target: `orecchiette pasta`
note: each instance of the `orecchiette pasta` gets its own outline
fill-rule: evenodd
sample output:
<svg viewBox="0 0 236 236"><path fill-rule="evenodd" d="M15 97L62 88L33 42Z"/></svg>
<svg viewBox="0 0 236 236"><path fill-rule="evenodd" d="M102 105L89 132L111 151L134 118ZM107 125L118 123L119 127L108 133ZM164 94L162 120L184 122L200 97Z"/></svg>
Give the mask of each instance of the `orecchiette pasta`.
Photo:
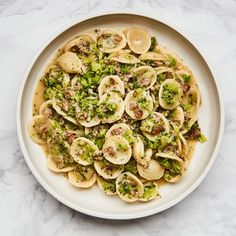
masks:
<svg viewBox="0 0 236 236"><path fill-rule="evenodd" d="M47 156L47 168L56 173L67 173L68 181L76 188L90 188L97 182L100 189L107 195L116 195L122 200L129 202L142 201L144 202L159 198L159 182L174 183L180 181L185 173L196 141L205 142L207 138L202 134L198 121L198 112L201 102L200 92L194 74L176 55L162 45L145 29L137 27L132 27L124 29L96 29L89 32L85 32L69 40L58 53L56 59L51 62L36 88L34 100L33 115L28 127L29 135L34 142L43 146Z"/></svg>

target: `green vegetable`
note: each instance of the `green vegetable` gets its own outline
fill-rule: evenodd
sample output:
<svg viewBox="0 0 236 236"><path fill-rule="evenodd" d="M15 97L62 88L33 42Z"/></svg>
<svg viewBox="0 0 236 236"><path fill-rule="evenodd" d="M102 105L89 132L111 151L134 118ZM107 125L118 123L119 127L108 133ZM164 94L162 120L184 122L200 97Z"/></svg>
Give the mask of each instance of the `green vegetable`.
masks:
<svg viewBox="0 0 236 236"><path fill-rule="evenodd" d="M90 167L79 165L81 164L77 164L75 170L74 168L74 172L78 177L80 179L83 181L89 180L92 176L93 175L93 171L91 171Z"/></svg>
<svg viewBox="0 0 236 236"><path fill-rule="evenodd" d="M74 160L70 157L68 150L68 148L64 145L63 141L62 143L58 143L53 145L54 146L50 146L48 151L49 151L51 158L55 161L58 168L62 168L73 165L74 164Z"/></svg>
<svg viewBox="0 0 236 236"><path fill-rule="evenodd" d="M115 73L114 66L112 65L107 65L109 66L105 66L105 68L101 71L100 76L103 77L107 75L111 75Z"/></svg>
<svg viewBox="0 0 236 236"><path fill-rule="evenodd" d="M176 94L178 93L178 86L174 84L170 83L164 85L164 90L167 90L172 92Z"/></svg>
<svg viewBox="0 0 236 236"><path fill-rule="evenodd" d="M94 61L92 61L91 66L91 70L95 72L97 72L101 71L102 67L101 64Z"/></svg>
<svg viewBox="0 0 236 236"><path fill-rule="evenodd" d="M182 77L182 78L184 82L185 83L189 83L191 77L190 76L190 75L183 74Z"/></svg>
<svg viewBox="0 0 236 236"><path fill-rule="evenodd" d="M144 140L145 146L148 148L157 149L161 144L160 138L159 137L154 140L156 141L152 141L148 139L145 137Z"/></svg>
<svg viewBox="0 0 236 236"><path fill-rule="evenodd" d="M174 104L175 100L174 102L174 97L177 93L178 95L178 86L174 84L168 83L170 84L165 84L163 87L162 99L168 104L170 104L168 105Z"/></svg>
<svg viewBox="0 0 236 236"><path fill-rule="evenodd" d="M67 115L71 117L75 117L75 107L71 106L70 105L67 113Z"/></svg>
<svg viewBox="0 0 236 236"><path fill-rule="evenodd" d="M132 130L128 130L124 132L126 133L123 134L123 136L130 144L134 142L135 138L133 135L133 134Z"/></svg>
<svg viewBox="0 0 236 236"><path fill-rule="evenodd" d="M163 135L163 136L160 137L161 144L160 147L162 149L168 144L172 141L171 140L169 137Z"/></svg>
<svg viewBox="0 0 236 236"><path fill-rule="evenodd" d="M138 99L137 101L141 108L148 110L150 112L151 112L150 109L150 104L151 104L150 100L147 100L147 99L143 97L143 98Z"/></svg>
<svg viewBox="0 0 236 236"><path fill-rule="evenodd" d="M149 200L151 198L155 195L156 195L156 188L155 184L152 183L149 185L144 186L144 192L142 196L140 197L143 199Z"/></svg>
<svg viewBox="0 0 236 236"><path fill-rule="evenodd" d="M196 139L200 142L203 143L207 141L207 139L203 133L201 133L201 135Z"/></svg>
<svg viewBox="0 0 236 236"><path fill-rule="evenodd" d="M183 111L187 111L191 109L192 105L190 104L181 104L181 107L185 110Z"/></svg>
<svg viewBox="0 0 236 236"><path fill-rule="evenodd" d="M138 173L137 168L137 164L135 160L134 159L130 159L124 166L124 171L129 172L135 175Z"/></svg>
<svg viewBox="0 0 236 236"><path fill-rule="evenodd" d="M151 38L151 45L149 49L149 51L152 51L156 48L157 42L156 38L153 36Z"/></svg>
<svg viewBox="0 0 236 236"><path fill-rule="evenodd" d="M131 183L128 183L127 182L123 183L123 184L119 186L119 192L123 195L129 195L133 189L133 187Z"/></svg>
<svg viewBox="0 0 236 236"><path fill-rule="evenodd" d="M120 66L121 72L126 74L129 73L129 72L133 66L131 63L131 65L129 64L120 64Z"/></svg>
<svg viewBox="0 0 236 236"><path fill-rule="evenodd" d="M157 80L159 83L159 84L163 83L166 79L165 73L162 73L157 75Z"/></svg>
<svg viewBox="0 0 236 236"><path fill-rule="evenodd" d="M102 182L101 186L102 185L104 192L107 192L105 193L110 192L115 193L116 191L116 185L115 180L111 179L107 180L109 179L102 179L101 183Z"/></svg>
<svg viewBox="0 0 236 236"><path fill-rule="evenodd" d="M176 65L176 61L175 58L171 57L173 56L168 56L168 62L170 67L174 67Z"/></svg>
<svg viewBox="0 0 236 236"><path fill-rule="evenodd" d="M118 141L117 146L118 151L125 152L127 151L129 147L128 146L126 143L119 142Z"/></svg>
<svg viewBox="0 0 236 236"><path fill-rule="evenodd" d="M80 81L81 85L86 89L87 88L97 86L100 81L100 77L97 75L95 75L95 72L91 71L89 71L84 74L83 75Z"/></svg>
<svg viewBox="0 0 236 236"><path fill-rule="evenodd" d="M146 118L146 119L142 121L140 129L143 131L148 132L150 132L148 133L152 132L153 128L155 125L155 120L150 117Z"/></svg>
<svg viewBox="0 0 236 236"><path fill-rule="evenodd" d="M108 103L104 102L102 103L98 106L96 112L97 110L97 114L99 118L107 118L115 114L116 111L118 107L118 105L114 103Z"/></svg>
<svg viewBox="0 0 236 236"><path fill-rule="evenodd" d="M83 151L83 152L80 156L81 159L90 162L88 163L93 163L94 155L95 150L94 149L90 144L86 143L82 142L84 143L80 143L81 148Z"/></svg>
<svg viewBox="0 0 236 236"><path fill-rule="evenodd" d="M189 130L184 136L186 139L193 139L202 143L206 142L207 140L207 139L203 133L201 131L198 121L196 121L191 127Z"/></svg>
<svg viewBox="0 0 236 236"><path fill-rule="evenodd" d="M166 173L168 177L170 175L172 177L176 176L180 174L181 174L182 168L181 166L177 160L170 159L168 158L158 157L156 160L158 161L160 165L166 169L165 173Z"/></svg>
<svg viewBox="0 0 236 236"><path fill-rule="evenodd" d="M99 149L102 149L103 145L105 141L105 135L107 131L107 129L104 129L104 128L100 130L98 134L96 140L95 138L95 142Z"/></svg>

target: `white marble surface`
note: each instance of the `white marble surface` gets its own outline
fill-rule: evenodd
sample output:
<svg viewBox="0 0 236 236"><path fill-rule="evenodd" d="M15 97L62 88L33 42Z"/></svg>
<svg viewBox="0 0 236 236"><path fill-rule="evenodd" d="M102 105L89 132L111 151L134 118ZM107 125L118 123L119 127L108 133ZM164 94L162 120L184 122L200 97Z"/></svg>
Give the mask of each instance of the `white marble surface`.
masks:
<svg viewBox="0 0 236 236"><path fill-rule="evenodd" d="M146 235L160 235L202 236L207 235L222 236L231 236L236 235L236 187L235 183L236 173L236 81L235 73L236 61L236 0L197 0L166 1L156 0L122 0L118 1L100 0L87 1L83 0L37 0L0 0L0 63L1 67L0 90L0 215L1 236L13 235L88 235ZM113 221L98 219L81 214L70 209L61 204L44 191L32 175L25 163L16 136L16 122L15 118L17 93L23 73L33 54L45 40L63 26L77 19L81 19L89 14L106 12L119 11L145 12L178 28L202 49L204 53L209 59L218 76L217 77L222 86L226 111L226 123L223 141L218 157L211 171L198 189L178 205L162 213L143 219L128 221Z"/></svg>

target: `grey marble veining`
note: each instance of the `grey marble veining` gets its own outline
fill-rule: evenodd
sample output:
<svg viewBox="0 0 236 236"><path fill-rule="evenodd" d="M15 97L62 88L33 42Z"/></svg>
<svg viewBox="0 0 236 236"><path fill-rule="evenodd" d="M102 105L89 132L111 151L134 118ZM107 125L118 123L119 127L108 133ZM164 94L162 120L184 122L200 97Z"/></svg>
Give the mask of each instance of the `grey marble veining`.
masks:
<svg viewBox="0 0 236 236"><path fill-rule="evenodd" d="M0 0L0 63L1 67L0 90L0 213L1 236L13 235L81 235L115 235L138 235L151 236L158 235L203 236L207 235L222 236L231 236L236 235L236 188L235 184L236 172L236 79L235 75L236 59L236 0L197 0L164 1L158 0L94 0L90 1L68 0L43 0L39 1L27 0ZM45 40L63 26L73 21L94 13L106 13L110 11L128 11L141 13L145 12L172 25L177 26L194 44L198 45L209 60L216 73L222 88L225 103L226 121L224 137L218 157L211 171L201 185L189 196L183 201L174 207L162 213L143 219L128 221L114 221L98 219L81 214L66 207L49 195L38 183L29 170L23 158L16 136L16 122L15 118L16 98L22 75L32 56L32 52L36 51Z"/></svg>

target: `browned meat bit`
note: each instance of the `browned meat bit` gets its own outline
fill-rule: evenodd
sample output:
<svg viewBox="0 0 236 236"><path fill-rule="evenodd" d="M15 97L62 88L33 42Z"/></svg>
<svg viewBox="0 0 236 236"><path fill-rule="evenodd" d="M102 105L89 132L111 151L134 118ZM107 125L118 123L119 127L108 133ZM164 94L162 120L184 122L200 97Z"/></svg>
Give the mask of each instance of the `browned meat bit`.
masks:
<svg viewBox="0 0 236 236"><path fill-rule="evenodd" d="M185 84L181 83L181 86L184 94L185 93L188 91L189 91L190 87L190 85L189 84Z"/></svg>
<svg viewBox="0 0 236 236"><path fill-rule="evenodd" d="M116 81L112 78L110 78L109 81L111 85L115 85L116 83Z"/></svg>
<svg viewBox="0 0 236 236"><path fill-rule="evenodd" d="M123 80L124 82L128 82L131 77L132 79L132 74L125 74Z"/></svg>
<svg viewBox="0 0 236 236"><path fill-rule="evenodd" d="M107 147L104 151L108 153L110 156L114 156L115 154L115 152L112 146L108 146L110 147Z"/></svg>
<svg viewBox="0 0 236 236"><path fill-rule="evenodd" d="M153 61L153 66L162 66L164 63L161 61Z"/></svg>
<svg viewBox="0 0 236 236"><path fill-rule="evenodd" d="M76 136L75 134L71 133L67 133L66 136L67 136L67 140L70 145L72 144Z"/></svg>
<svg viewBox="0 0 236 236"><path fill-rule="evenodd" d="M64 100L61 101L61 107L64 111L68 111L69 107L68 101L64 99Z"/></svg>
<svg viewBox="0 0 236 236"><path fill-rule="evenodd" d="M83 41L81 40L77 45L72 47L71 50L73 52L77 53L81 53L88 54L90 51L90 46L89 42L85 41Z"/></svg>
<svg viewBox="0 0 236 236"><path fill-rule="evenodd" d="M105 33L101 35L98 39L101 37L103 39L108 39L111 35L112 34L107 34Z"/></svg>
<svg viewBox="0 0 236 236"><path fill-rule="evenodd" d="M94 160L99 161L101 161L103 158L103 154L102 150L100 150L94 153Z"/></svg>
<svg viewBox="0 0 236 236"><path fill-rule="evenodd" d="M68 98L69 98L75 95L75 92L71 89L65 88L64 91L65 97Z"/></svg>
<svg viewBox="0 0 236 236"><path fill-rule="evenodd" d="M122 132L123 131L121 127L118 128L111 131L112 136L113 135L120 135Z"/></svg>
<svg viewBox="0 0 236 236"><path fill-rule="evenodd" d="M172 73L171 72L167 72L165 73L166 79L172 79Z"/></svg>
<svg viewBox="0 0 236 236"><path fill-rule="evenodd" d="M201 134L201 133L200 129L193 129L195 130L191 130L189 133L189 138L192 139L197 139Z"/></svg>
<svg viewBox="0 0 236 236"><path fill-rule="evenodd" d="M168 153L171 152L172 152L178 155L179 157L179 151L175 148L177 147L175 147L171 144L167 144L164 149L163 151Z"/></svg>
<svg viewBox="0 0 236 236"><path fill-rule="evenodd" d="M121 43L122 37L118 35L114 35L113 38L114 43L117 44L118 44L120 41Z"/></svg>
<svg viewBox="0 0 236 236"><path fill-rule="evenodd" d="M134 111L134 114L137 119L141 118L143 114L143 111L140 109L139 108L138 104L134 103L130 103L129 106L132 111Z"/></svg>
<svg viewBox="0 0 236 236"><path fill-rule="evenodd" d="M134 111L135 116L138 120L139 119L142 117L143 113L143 111L139 109L138 109Z"/></svg>
<svg viewBox="0 0 236 236"><path fill-rule="evenodd" d="M78 119L84 120L88 117L87 113L84 113L80 115L79 114Z"/></svg>
<svg viewBox="0 0 236 236"><path fill-rule="evenodd" d="M113 170L113 166L106 166L105 165L104 170L108 175L112 175Z"/></svg>
<svg viewBox="0 0 236 236"><path fill-rule="evenodd" d="M164 127L160 125L156 125L158 126L154 126L151 132L151 134L156 135L163 131L164 129Z"/></svg>
<svg viewBox="0 0 236 236"><path fill-rule="evenodd" d="M41 134L44 135L45 135L48 130L48 125L43 125L43 126L39 128Z"/></svg>
<svg viewBox="0 0 236 236"><path fill-rule="evenodd" d="M139 84L143 86L146 87L150 84L150 80L147 78L143 78L139 81L141 83Z"/></svg>
<svg viewBox="0 0 236 236"><path fill-rule="evenodd" d="M129 106L131 110L135 110L139 108L137 104L135 103L130 103Z"/></svg>
<svg viewBox="0 0 236 236"><path fill-rule="evenodd" d="M43 114L45 118L49 118L52 117L52 109L48 108L46 108L43 113Z"/></svg>

